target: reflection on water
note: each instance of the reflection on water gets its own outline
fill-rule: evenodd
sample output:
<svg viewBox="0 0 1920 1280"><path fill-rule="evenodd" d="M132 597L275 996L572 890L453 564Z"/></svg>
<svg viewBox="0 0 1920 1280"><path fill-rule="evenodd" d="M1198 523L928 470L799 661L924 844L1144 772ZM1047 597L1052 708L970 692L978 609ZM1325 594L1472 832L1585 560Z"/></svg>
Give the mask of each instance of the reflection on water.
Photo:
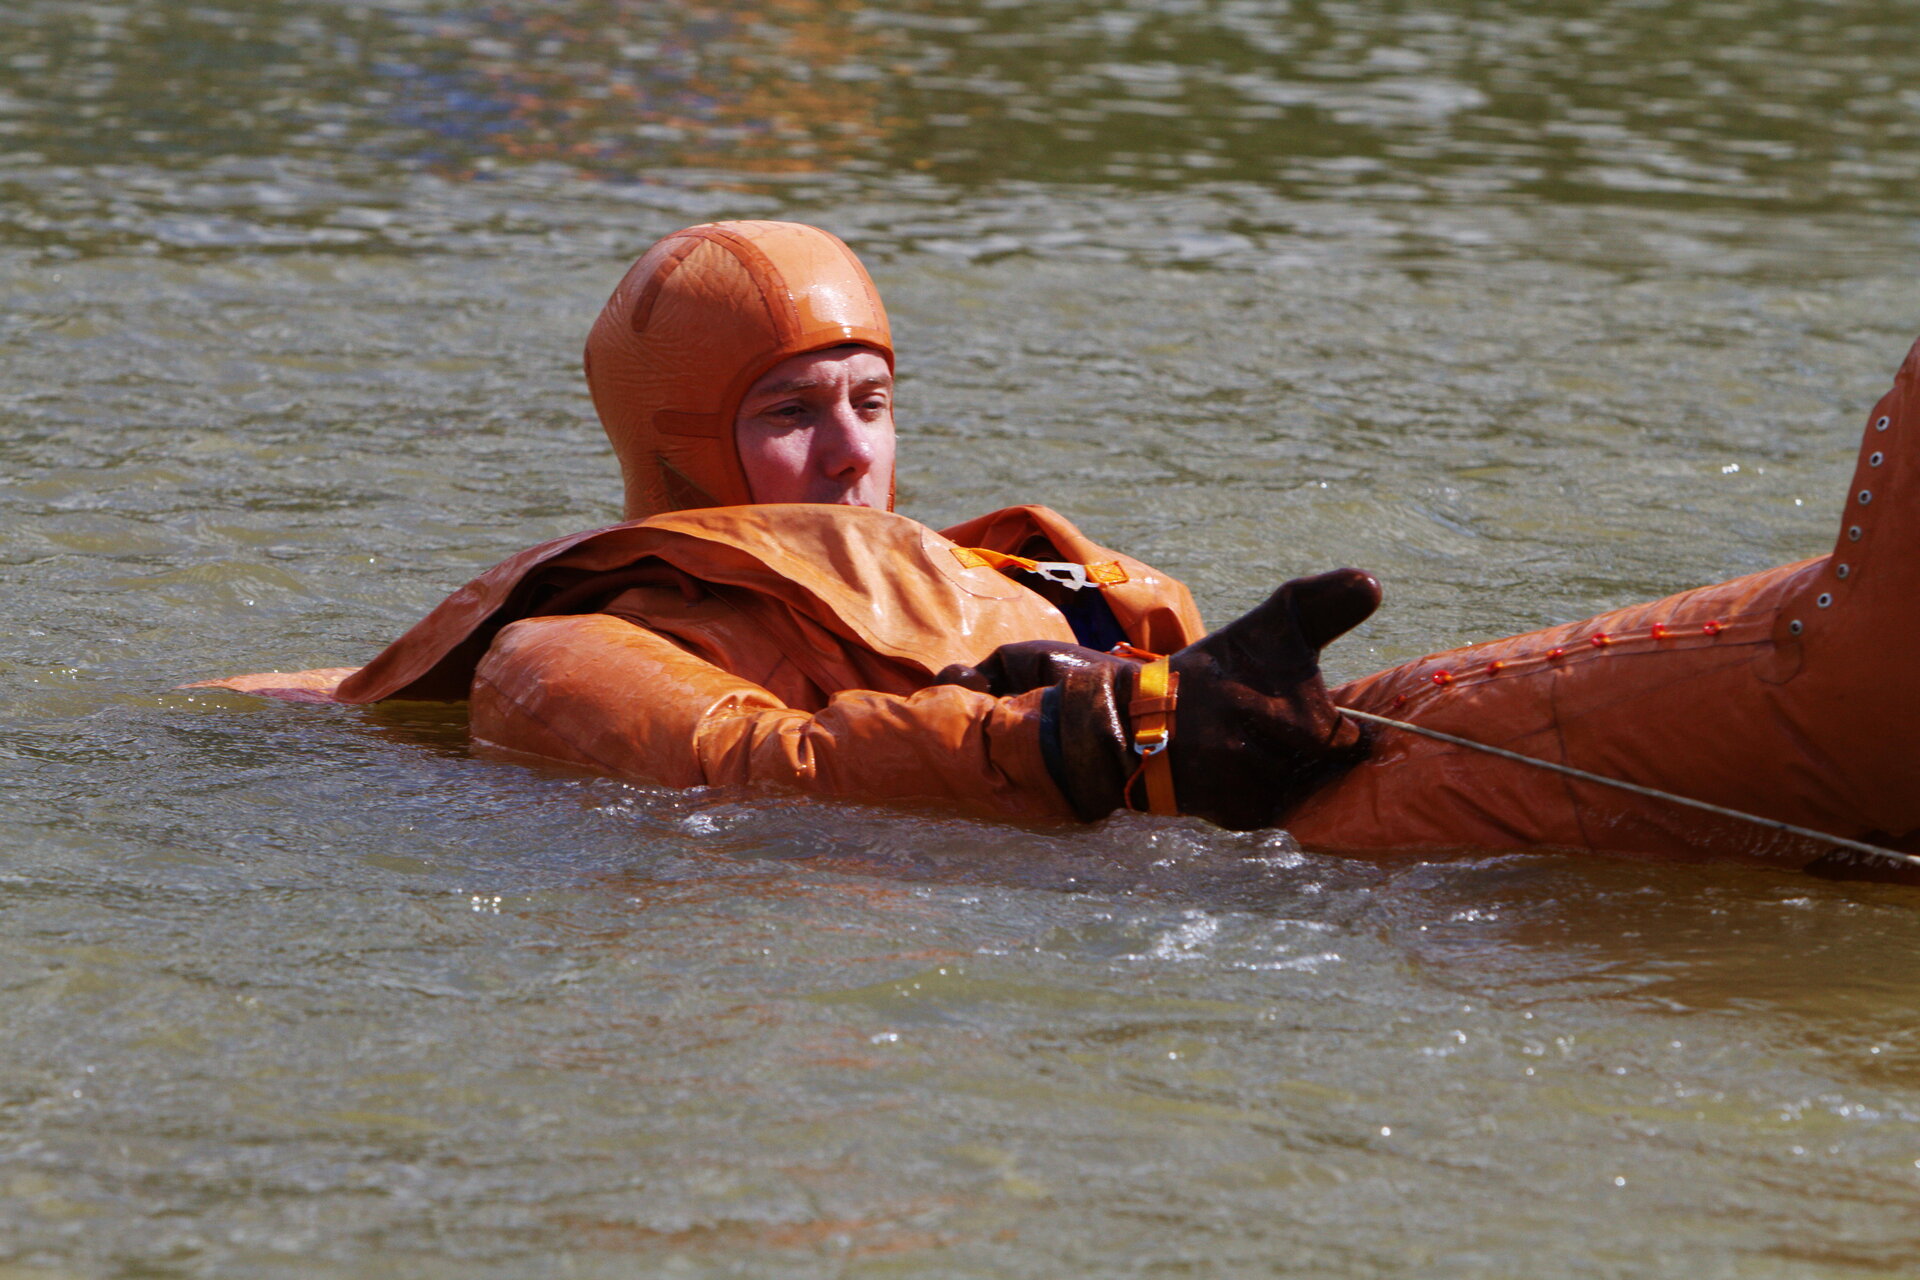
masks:
<svg viewBox="0 0 1920 1280"><path fill-rule="evenodd" d="M499 9L441 15L403 23L412 38L394 40L396 59L377 63L377 73L394 81L390 121L423 129L445 149L439 160L466 178L493 168L500 160L560 162L592 177L624 179L657 167L695 167L747 174L830 173L869 154L886 128L886 106L871 82L882 78L888 43L853 0L793 0L672 7L628 1L527 12Z"/></svg>
<svg viewBox="0 0 1920 1280"><path fill-rule="evenodd" d="M1219 258L1271 237L1318 238L1425 210L1506 207L1910 217L1920 156L1920 65L1902 3L1465 4L1065 2L1000 6L937 0L883 6L840 0L662 5L626 0L520 5L16 1L0 19L0 135L8 138L6 240L27 247L423 244L454 230L538 242L555 210L523 222L527 201L570 181L616 186L631 200L705 214L719 192L737 209L799 201L906 201L936 225L877 227L883 238L956 240L974 253L1097 244L1121 210L1090 219L1074 206L1128 192L1196 193L1173 230L1187 259ZM940 217L954 199L1026 200L1025 216L991 233ZM1460 229L1443 212L1430 233L1485 243L1508 228ZM1027 188L1064 181L1079 192L1064 208ZM531 188L501 194L471 187L535 177ZM1333 228L1313 213L1325 201L1345 211Z"/></svg>
<svg viewBox="0 0 1920 1280"><path fill-rule="evenodd" d="M1892 3L933 2L10 0L0 18L0 540L10 622L0 633L0 1275L848 1275L1852 1276L1912 1271L1915 1185L1914 891L1736 869L1531 857L1374 864L1302 854L1286 839L1124 816L1090 829L1024 828L781 797L629 788L475 756L456 709L290 707L169 689L209 674L359 661L476 569L532 541L615 518L619 489L577 368L585 325L634 251L685 221L766 213L818 219L874 261L902 340L903 503L932 524L1035 498L1190 581L1210 618L1230 617L1287 575L1358 562L1386 580L1388 607L1330 657L1339 674L1820 551L1863 413L1911 338L1919 78L1906 7Z"/></svg>

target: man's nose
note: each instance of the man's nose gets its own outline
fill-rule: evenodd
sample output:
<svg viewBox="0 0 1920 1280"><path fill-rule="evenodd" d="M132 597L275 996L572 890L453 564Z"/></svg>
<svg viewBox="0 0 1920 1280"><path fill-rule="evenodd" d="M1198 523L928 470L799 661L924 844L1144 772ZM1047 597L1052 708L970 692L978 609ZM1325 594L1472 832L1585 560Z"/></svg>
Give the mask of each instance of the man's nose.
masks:
<svg viewBox="0 0 1920 1280"><path fill-rule="evenodd" d="M849 399L843 398L836 402L830 415L821 460L821 470L830 476L856 479L872 470L876 459L875 448L870 424L865 421Z"/></svg>

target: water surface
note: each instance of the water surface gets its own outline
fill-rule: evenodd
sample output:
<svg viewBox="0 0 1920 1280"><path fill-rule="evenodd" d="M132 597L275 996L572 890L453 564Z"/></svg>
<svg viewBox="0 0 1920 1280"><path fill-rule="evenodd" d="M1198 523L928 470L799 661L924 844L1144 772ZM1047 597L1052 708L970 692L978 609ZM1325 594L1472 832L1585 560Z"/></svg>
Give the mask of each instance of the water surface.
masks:
<svg viewBox="0 0 1920 1280"><path fill-rule="evenodd" d="M476 757L458 710L309 708L169 690L213 674L359 662L474 571L534 541L617 518L618 484L577 370L584 330L624 265L657 235L708 217L802 217L843 234L871 265L894 314L902 361L902 509L933 524L1036 499L1190 582L1210 619L1231 618L1285 577L1350 562L1382 576L1388 608L1328 656L1336 676L1824 551L1861 420L1914 336L1920 74L1909 10L1898 3L852 3L13 1L0 17L0 547L12 623L0 638L0 1276L1780 1276L1905 1275L1920 1257L1914 893L1757 870L1534 856L1356 863L1192 824L1123 816L1087 830L1031 829L780 797L636 788Z"/></svg>

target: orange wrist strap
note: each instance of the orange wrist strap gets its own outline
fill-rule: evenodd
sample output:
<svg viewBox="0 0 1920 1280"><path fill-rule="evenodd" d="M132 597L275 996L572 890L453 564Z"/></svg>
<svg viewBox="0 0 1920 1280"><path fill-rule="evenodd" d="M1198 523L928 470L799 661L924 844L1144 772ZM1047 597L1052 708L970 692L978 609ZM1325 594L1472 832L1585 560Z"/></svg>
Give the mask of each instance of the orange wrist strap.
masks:
<svg viewBox="0 0 1920 1280"><path fill-rule="evenodd" d="M1135 783L1144 776L1148 811L1159 815L1178 815L1178 811L1168 749L1172 738L1179 679L1167 658L1160 658L1140 668L1128 710L1133 733L1133 748L1141 760L1126 785L1124 794L1128 809L1136 809L1133 799Z"/></svg>

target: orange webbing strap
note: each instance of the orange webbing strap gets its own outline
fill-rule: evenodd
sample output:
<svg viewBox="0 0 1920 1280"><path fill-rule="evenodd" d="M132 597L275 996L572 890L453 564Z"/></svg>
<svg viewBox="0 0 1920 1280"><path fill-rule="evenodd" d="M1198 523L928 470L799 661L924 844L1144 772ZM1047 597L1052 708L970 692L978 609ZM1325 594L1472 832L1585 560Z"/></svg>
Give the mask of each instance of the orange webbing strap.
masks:
<svg viewBox="0 0 1920 1280"><path fill-rule="evenodd" d="M953 553L963 566L969 568L1020 569L1076 590L1088 587L1104 587L1129 582L1129 576L1119 562L1101 562L1083 565L1078 563L1041 561L984 548L955 547Z"/></svg>
<svg viewBox="0 0 1920 1280"><path fill-rule="evenodd" d="M1168 658L1159 658L1141 668L1136 677L1134 694L1128 708L1133 734L1133 749L1141 757L1139 765L1127 782L1124 793L1128 809L1136 809L1133 800L1134 782L1145 775L1148 812L1170 816L1178 814L1168 748L1172 737L1179 676L1172 672Z"/></svg>

